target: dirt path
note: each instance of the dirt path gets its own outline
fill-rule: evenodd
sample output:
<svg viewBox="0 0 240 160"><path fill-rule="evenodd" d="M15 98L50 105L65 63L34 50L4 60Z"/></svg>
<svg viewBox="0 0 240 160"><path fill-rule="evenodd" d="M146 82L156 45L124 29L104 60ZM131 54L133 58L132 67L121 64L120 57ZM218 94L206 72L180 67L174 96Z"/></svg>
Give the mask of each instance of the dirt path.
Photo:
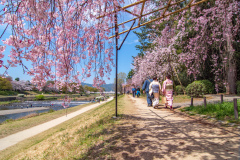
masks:
<svg viewBox="0 0 240 160"><path fill-rule="evenodd" d="M182 116L161 106L158 110L151 107L146 107L147 105L145 101L139 98L133 98L129 95L124 97L126 101L130 101L133 103L127 107L126 107L124 119L122 123L114 128L115 135L104 142L109 143L108 148L108 156L99 157L99 159L117 159L136 160L144 159L148 160L157 159L168 159L175 160L173 159L206 160L211 159L216 160L227 159L236 160L240 158L239 153L240 150L239 145L239 133L227 129L214 126L210 124L203 124L198 121L188 117ZM99 155L97 152L104 149L97 147L91 149L96 151L95 155Z"/></svg>

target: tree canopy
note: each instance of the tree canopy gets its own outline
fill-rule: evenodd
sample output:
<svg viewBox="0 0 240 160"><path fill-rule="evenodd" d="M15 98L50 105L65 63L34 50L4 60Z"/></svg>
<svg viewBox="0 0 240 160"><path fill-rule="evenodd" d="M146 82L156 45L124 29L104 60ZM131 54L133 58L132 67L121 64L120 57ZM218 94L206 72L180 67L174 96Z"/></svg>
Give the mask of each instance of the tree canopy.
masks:
<svg viewBox="0 0 240 160"><path fill-rule="evenodd" d="M149 25L142 29L140 33L137 33L140 42L147 42L152 44L146 47L146 43L141 43L141 46L136 46L140 51L141 56L137 55L134 59L134 75L132 78L132 84L140 85L146 77L156 75L162 80L165 78L165 74L168 73L175 75L186 71L187 75L191 76L195 79L208 79L215 83L216 92L218 92L220 88L226 88L227 92L232 93L236 93L236 88L235 86L237 78L239 75L239 65L240 41L239 31L240 25L240 16L239 3L235 0L228 0L224 1L218 0L210 0L199 5L192 7L188 10L185 10L179 14L177 14L167 17ZM187 4L183 1L182 6L183 7ZM155 15L148 18L153 19L157 14ZM177 9L172 6L172 10ZM159 5L157 1L155 5Z"/></svg>

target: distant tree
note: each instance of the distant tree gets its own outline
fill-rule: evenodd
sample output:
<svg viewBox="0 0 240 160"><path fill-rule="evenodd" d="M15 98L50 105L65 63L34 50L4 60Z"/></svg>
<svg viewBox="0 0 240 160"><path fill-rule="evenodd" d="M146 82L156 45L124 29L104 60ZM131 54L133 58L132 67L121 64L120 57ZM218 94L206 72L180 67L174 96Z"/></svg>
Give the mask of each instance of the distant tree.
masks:
<svg viewBox="0 0 240 160"><path fill-rule="evenodd" d="M58 90L54 84L54 81L47 81L46 85L44 86L42 90L45 92L53 92L58 91Z"/></svg>
<svg viewBox="0 0 240 160"><path fill-rule="evenodd" d="M101 87L101 91L105 91L105 88Z"/></svg>
<svg viewBox="0 0 240 160"><path fill-rule="evenodd" d="M14 79L16 80L14 81L19 81L21 79L18 77Z"/></svg>
<svg viewBox="0 0 240 160"><path fill-rule="evenodd" d="M149 26L151 25L146 25L140 28L140 30L141 32L134 31L134 33L137 35L138 39L139 37L138 42L141 44L139 45L134 46L137 47L135 48L141 52L136 56L140 56L143 57L148 49L154 47L151 45L154 45L150 42L153 40L149 39L149 35L152 31L151 27Z"/></svg>
<svg viewBox="0 0 240 160"><path fill-rule="evenodd" d="M84 87L81 85L80 84L78 92L79 91L81 93L85 92L84 91Z"/></svg>
<svg viewBox="0 0 240 160"><path fill-rule="evenodd" d="M85 85L84 88L85 91L96 92L100 91L96 88Z"/></svg>
<svg viewBox="0 0 240 160"><path fill-rule="evenodd" d="M6 78L8 81L12 81L13 80L11 76L7 76Z"/></svg>
<svg viewBox="0 0 240 160"><path fill-rule="evenodd" d="M28 79L26 82L26 84L31 85L31 83Z"/></svg>
<svg viewBox="0 0 240 160"><path fill-rule="evenodd" d="M27 81L21 80L19 81L11 81L12 89L12 90L17 91L26 91L33 90L33 86L29 83Z"/></svg>
<svg viewBox="0 0 240 160"><path fill-rule="evenodd" d="M127 79L131 79L134 74L134 71L135 70L131 69L128 74L126 79L129 80Z"/></svg>
<svg viewBox="0 0 240 160"><path fill-rule="evenodd" d="M119 73L118 74L118 80L117 81L118 85L116 86L119 88L117 88L120 93L123 93L123 89L122 85L126 82L126 76L127 78L126 73L122 72L121 72ZM114 79L114 81L116 85L116 81Z"/></svg>
<svg viewBox="0 0 240 160"><path fill-rule="evenodd" d="M0 90L12 90L12 86L10 81L6 78L0 77Z"/></svg>

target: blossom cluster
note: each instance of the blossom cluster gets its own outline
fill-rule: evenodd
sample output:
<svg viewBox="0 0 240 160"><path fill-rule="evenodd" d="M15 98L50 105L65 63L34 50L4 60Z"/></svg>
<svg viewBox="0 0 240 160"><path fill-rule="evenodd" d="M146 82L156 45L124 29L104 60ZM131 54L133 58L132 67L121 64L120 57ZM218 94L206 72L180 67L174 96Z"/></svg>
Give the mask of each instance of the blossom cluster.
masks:
<svg viewBox="0 0 240 160"><path fill-rule="evenodd" d="M31 83L36 84L40 90L44 86L48 80L54 80L60 89L67 84L75 82L79 84L87 78L91 76L95 76L94 85L99 86L104 83L103 77L109 77L111 70L114 65L113 58L113 43L107 38L111 34L111 30L108 25L113 23L113 14L108 14L113 10L115 5L120 5L124 1L113 1L101 0L95 1L87 0L81 1L70 0L50 1L18 0L14 1L8 0L2 0L1 4L3 8L0 12L0 25L4 25L11 26L12 30L12 35L3 41L4 45L12 46L11 47L8 63L4 64L5 68L14 67L21 65L26 73L33 76ZM6 46L0 46L0 67L4 66L2 60ZM26 61L32 62L32 69L25 66ZM105 16L99 19L97 17L105 14Z"/></svg>
<svg viewBox="0 0 240 160"><path fill-rule="evenodd" d="M207 60L210 65L209 70L213 73L217 93L219 85L227 85L231 79L228 75L230 73L234 70L231 66L235 61L234 56L236 52L236 46L239 46L240 20L240 4L237 0L225 1L218 0L214 1L206 2L201 5L192 7L188 10L185 10L177 15L169 16L154 23L151 27L153 31L148 37L148 38L152 43L154 47L148 49L145 53L143 57L139 56L134 58L134 70L135 74L132 78L132 84L141 85L145 79L149 76L157 75L161 80L165 74L173 72L173 69L177 69L180 65L186 67L188 75L192 75L195 79L202 74L205 67L205 63ZM176 46L180 47L182 53L176 53ZM176 1L172 1L173 4ZM164 29L158 29L162 27Z"/></svg>

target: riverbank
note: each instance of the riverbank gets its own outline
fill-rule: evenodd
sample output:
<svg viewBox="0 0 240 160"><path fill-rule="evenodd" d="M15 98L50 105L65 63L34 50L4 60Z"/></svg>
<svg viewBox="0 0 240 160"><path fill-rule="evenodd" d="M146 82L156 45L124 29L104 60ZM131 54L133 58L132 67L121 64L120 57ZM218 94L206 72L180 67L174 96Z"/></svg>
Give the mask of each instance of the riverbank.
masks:
<svg viewBox="0 0 240 160"><path fill-rule="evenodd" d="M17 100L20 101L31 101L35 100L36 97L34 97L38 94L34 95L24 95L24 97L12 96L0 96L0 102L6 101L5 102ZM71 100L84 100L89 101L96 97L97 96L99 95L97 94L88 94L90 95L82 94L73 94L71 95L67 95L69 96ZM66 95L64 94L43 94L43 95L45 98L45 100L58 99L60 100L65 98Z"/></svg>
<svg viewBox="0 0 240 160"><path fill-rule="evenodd" d="M0 138L2 138L9 135L29 128L37 125L54 119L65 115L76 111L80 109L90 105L94 103L86 103L88 104L84 104L66 109L64 109L60 110L45 114L44 113L38 114L36 116L24 119L18 119L13 121L5 122L0 125Z"/></svg>
<svg viewBox="0 0 240 160"><path fill-rule="evenodd" d="M112 100L114 98L111 98L106 101L99 103L92 104L79 110L68 114L68 115L60 117L42 124L36 126L28 129L9 136L4 138L0 139L0 150L4 150L4 149L9 147L20 142L21 141L31 137L45 131L62 123L75 117L76 116L88 111L102 104Z"/></svg>

